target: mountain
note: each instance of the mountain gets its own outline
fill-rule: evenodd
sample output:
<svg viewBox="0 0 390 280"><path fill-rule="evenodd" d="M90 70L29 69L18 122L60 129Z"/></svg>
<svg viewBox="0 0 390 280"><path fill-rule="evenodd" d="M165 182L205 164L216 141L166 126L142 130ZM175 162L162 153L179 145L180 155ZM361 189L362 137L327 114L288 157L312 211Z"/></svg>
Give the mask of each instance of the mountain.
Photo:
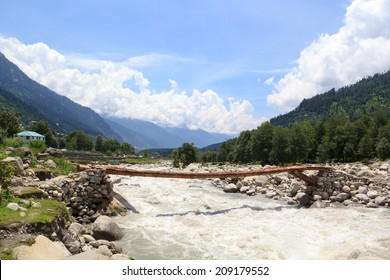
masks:
<svg viewBox="0 0 390 280"><path fill-rule="evenodd" d="M111 117L104 119L90 108L79 105L68 98L60 95L31 79L1 53L0 54L0 110L9 111L13 112L26 124L35 120L42 120L46 121L58 132L65 133L76 130L82 130L92 136L96 136L100 134L107 138L115 138L121 141L126 141L139 149L152 148L175 148L181 146L184 142L193 143L198 147L203 147L229 139L231 135L213 133L209 133L203 130L192 130L185 128L163 128L151 122L133 119L111 118Z"/></svg>
<svg viewBox="0 0 390 280"><path fill-rule="evenodd" d="M373 115L377 110L390 111L390 71L382 74L376 74L371 77L367 77L352 85L341 88L337 90L333 89L327 92L315 96L309 99L304 99L297 108L288 113L276 117L271 119L270 123L274 125L280 125L288 127L296 122L307 121L313 122L320 121L326 121L336 113L342 110L346 112L353 121L365 115Z"/></svg>
<svg viewBox="0 0 390 280"><path fill-rule="evenodd" d="M184 143L193 143L198 147L202 147L226 140L233 136L225 134L210 133L203 130L192 130L185 128L163 128L151 122L141 120L122 118L107 117L106 120L117 133L121 134L124 140L131 143L139 149L160 148L176 148L180 146Z"/></svg>
<svg viewBox="0 0 390 280"><path fill-rule="evenodd" d="M67 97L59 95L53 91L31 79L19 69L16 65L11 62L0 52L0 108L13 109L18 116L25 121L32 120L46 120L58 132L64 133L75 130L82 130L91 136L95 136L101 134L107 137L121 139L120 135L114 132L108 124L95 112L91 109L80 105L72 101Z"/></svg>

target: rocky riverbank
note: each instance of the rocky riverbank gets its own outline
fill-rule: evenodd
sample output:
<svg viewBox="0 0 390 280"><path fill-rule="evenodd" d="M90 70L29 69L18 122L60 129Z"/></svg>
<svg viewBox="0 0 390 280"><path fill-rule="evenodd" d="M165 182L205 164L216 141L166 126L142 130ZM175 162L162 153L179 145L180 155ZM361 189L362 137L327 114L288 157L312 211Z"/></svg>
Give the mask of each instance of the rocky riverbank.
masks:
<svg viewBox="0 0 390 280"><path fill-rule="evenodd" d="M250 195L263 195L270 199L280 200L285 202L290 205L298 205L316 208L351 206L363 206L371 208L386 207L390 207L390 162L375 162L377 163L367 164L357 163L331 166L333 170L316 172L310 171L306 173L317 178L317 186L308 186L298 179L287 173L249 177L243 178L236 180L214 180L214 185L220 187L226 192L235 192Z"/></svg>
<svg viewBox="0 0 390 280"><path fill-rule="evenodd" d="M10 191L15 197L19 197L19 202L11 202L6 206L9 210L19 213L20 219L11 223L0 222L0 252L12 251L12 256L20 260L27 259L129 259L131 258L120 253L122 249L115 245L115 241L123 237L123 233L116 223L104 214L118 213L111 207L114 203L117 209L122 212L127 210L115 200L110 177L105 174L105 169L93 169L64 176L47 176L48 178L39 178L33 170L29 168L29 164L19 157L9 157L2 161L15 166L16 174L11 180ZM54 200L66 205L72 218L70 219L61 214L52 222L26 222L30 215L39 215L40 202L41 198L48 200ZM42 160L42 164L52 163Z"/></svg>
<svg viewBox="0 0 390 280"><path fill-rule="evenodd" d="M56 200L65 204L74 218L74 222L69 222L59 219L53 223L40 226L17 224L8 225L0 230L0 252L7 248L13 248L14 255L19 259L129 259L114 242L123 236L121 230L107 215L107 206L115 200L113 190L113 179L121 177L107 176L104 169L92 169L65 176L60 176L52 178L40 178L18 157L5 159L17 167L17 174L11 181L13 193L23 198L26 192L35 197ZM222 191L239 195L262 195L270 199L277 200L287 204L314 208L359 206L372 208L385 207L390 207L390 161L366 164L356 163L331 165L332 171L308 171L304 174L317 177L317 186L309 186L295 177L287 173L240 178L212 179L213 185ZM271 166L211 165L191 164L183 171L188 172L204 172L247 171L256 170ZM123 168L159 170L166 171L182 171L171 167L171 162L164 161L156 165L119 165ZM24 211L23 205L13 205L15 211L19 211L22 217ZM27 242L31 246L19 245ZM46 161L41 164L51 164Z"/></svg>

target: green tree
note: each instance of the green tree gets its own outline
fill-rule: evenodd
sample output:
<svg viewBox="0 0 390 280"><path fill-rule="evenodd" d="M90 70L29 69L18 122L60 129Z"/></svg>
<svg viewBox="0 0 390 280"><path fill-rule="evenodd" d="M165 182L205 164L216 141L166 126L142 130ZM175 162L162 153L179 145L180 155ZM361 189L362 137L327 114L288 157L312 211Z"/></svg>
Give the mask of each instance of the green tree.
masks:
<svg viewBox="0 0 390 280"><path fill-rule="evenodd" d="M172 156L173 160L173 166L176 167L180 167L184 168L190 164L191 163L196 162L197 153L197 149L194 145L193 143L185 143L180 147L178 148L173 150Z"/></svg>
<svg viewBox="0 0 390 280"><path fill-rule="evenodd" d="M20 131L19 125L19 121L15 114L7 112L0 112L0 131L1 129L4 133L6 137L12 137Z"/></svg>
<svg viewBox="0 0 390 280"><path fill-rule="evenodd" d="M103 143L104 139L102 135L98 135L96 138L95 145L95 151L101 152L105 152L104 151Z"/></svg>
<svg viewBox="0 0 390 280"><path fill-rule="evenodd" d="M306 123L295 123L292 127L289 134L290 138L290 142L291 148L290 147L291 157L291 161L295 162L299 162L301 163L309 161L309 155L311 155L315 144L315 131L313 127L309 123L305 122Z"/></svg>
<svg viewBox="0 0 390 280"><path fill-rule="evenodd" d="M289 135L289 130L286 128L279 126L275 126L277 127L274 127L272 143L272 149L270 155L270 161L276 164L285 164L289 161L290 157Z"/></svg>
<svg viewBox="0 0 390 280"><path fill-rule="evenodd" d="M46 121L37 121L31 126L31 130L41 134L45 136L45 141L47 145L47 146L57 148L58 146L58 141L56 137L54 132L50 126Z"/></svg>
<svg viewBox="0 0 390 280"><path fill-rule="evenodd" d="M244 163L248 163L252 161L251 147L250 145L252 132L247 130L248 131L242 131L239 136L236 143L235 150L235 162Z"/></svg>
<svg viewBox="0 0 390 280"><path fill-rule="evenodd" d="M65 136L65 147L70 150L72 150L91 151L93 147L93 142L91 138L84 132L80 130L75 131L71 132Z"/></svg>
<svg viewBox="0 0 390 280"><path fill-rule="evenodd" d="M273 127L269 122L265 122L260 125L257 129L252 132L251 143L251 153L254 161L259 161L264 164L270 163L270 158L269 160L270 153L272 149Z"/></svg>
<svg viewBox="0 0 390 280"><path fill-rule="evenodd" d="M378 157L382 160L386 160L386 159L390 158L390 143L387 138L382 137L378 142L376 146L376 153Z"/></svg>
<svg viewBox="0 0 390 280"><path fill-rule="evenodd" d="M360 158L364 160L368 160L371 159L374 153L374 146L373 139L368 135L370 134L366 134L361 140L359 144L358 155L359 153Z"/></svg>
<svg viewBox="0 0 390 280"><path fill-rule="evenodd" d="M121 148L120 148L122 152L123 153L129 155L135 154L135 148L127 142L124 142L121 146Z"/></svg>
<svg viewBox="0 0 390 280"><path fill-rule="evenodd" d="M103 149L105 153L112 152L116 153L117 151L118 153L121 147L120 143L117 139L107 138L109 139L104 139L103 144Z"/></svg>

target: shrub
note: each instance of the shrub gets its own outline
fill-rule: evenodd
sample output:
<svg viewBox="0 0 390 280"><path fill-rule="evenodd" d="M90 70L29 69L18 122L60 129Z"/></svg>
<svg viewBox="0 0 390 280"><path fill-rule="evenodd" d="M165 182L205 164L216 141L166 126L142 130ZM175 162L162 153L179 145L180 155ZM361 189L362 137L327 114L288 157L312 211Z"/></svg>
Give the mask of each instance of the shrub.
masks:
<svg viewBox="0 0 390 280"><path fill-rule="evenodd" d="M29 147L33 152L34 154L39 153L41 153L45 151L46 150L46 146L44 142L40 141L32 141L29 143Z"/></svg>
<svg viewBox="0 0 390 280"><path fill-rule="evenodd" d="M5 147L20 147L24 145L23 141L19 138L17 137L13 137L11 138L7 138L3 139L3 143Z"/></svg>

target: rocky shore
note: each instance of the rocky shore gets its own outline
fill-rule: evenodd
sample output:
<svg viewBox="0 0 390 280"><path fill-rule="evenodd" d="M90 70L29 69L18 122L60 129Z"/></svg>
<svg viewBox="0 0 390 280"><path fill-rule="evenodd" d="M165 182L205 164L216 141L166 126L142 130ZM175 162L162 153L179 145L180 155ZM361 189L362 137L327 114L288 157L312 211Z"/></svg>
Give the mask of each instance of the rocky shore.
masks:
<svg viewBox="0 0 390 280"><path fill-rule="evenodd" d="M308 186L303 182L291 175L287 173L249 177L239 179L217 180L212 181L214 185L222 188L224 192L232 193L240 193L250 195L263 195L268 198L283 201L290 205L298 205L315 208L354 206L363 206L371 208L386 207L390 207L390 162L376 162L368 165L360 163L337 165L333 165L331 171L322 171L318 172L308 171L307 174L317 178L317 186Z"/></svg>

